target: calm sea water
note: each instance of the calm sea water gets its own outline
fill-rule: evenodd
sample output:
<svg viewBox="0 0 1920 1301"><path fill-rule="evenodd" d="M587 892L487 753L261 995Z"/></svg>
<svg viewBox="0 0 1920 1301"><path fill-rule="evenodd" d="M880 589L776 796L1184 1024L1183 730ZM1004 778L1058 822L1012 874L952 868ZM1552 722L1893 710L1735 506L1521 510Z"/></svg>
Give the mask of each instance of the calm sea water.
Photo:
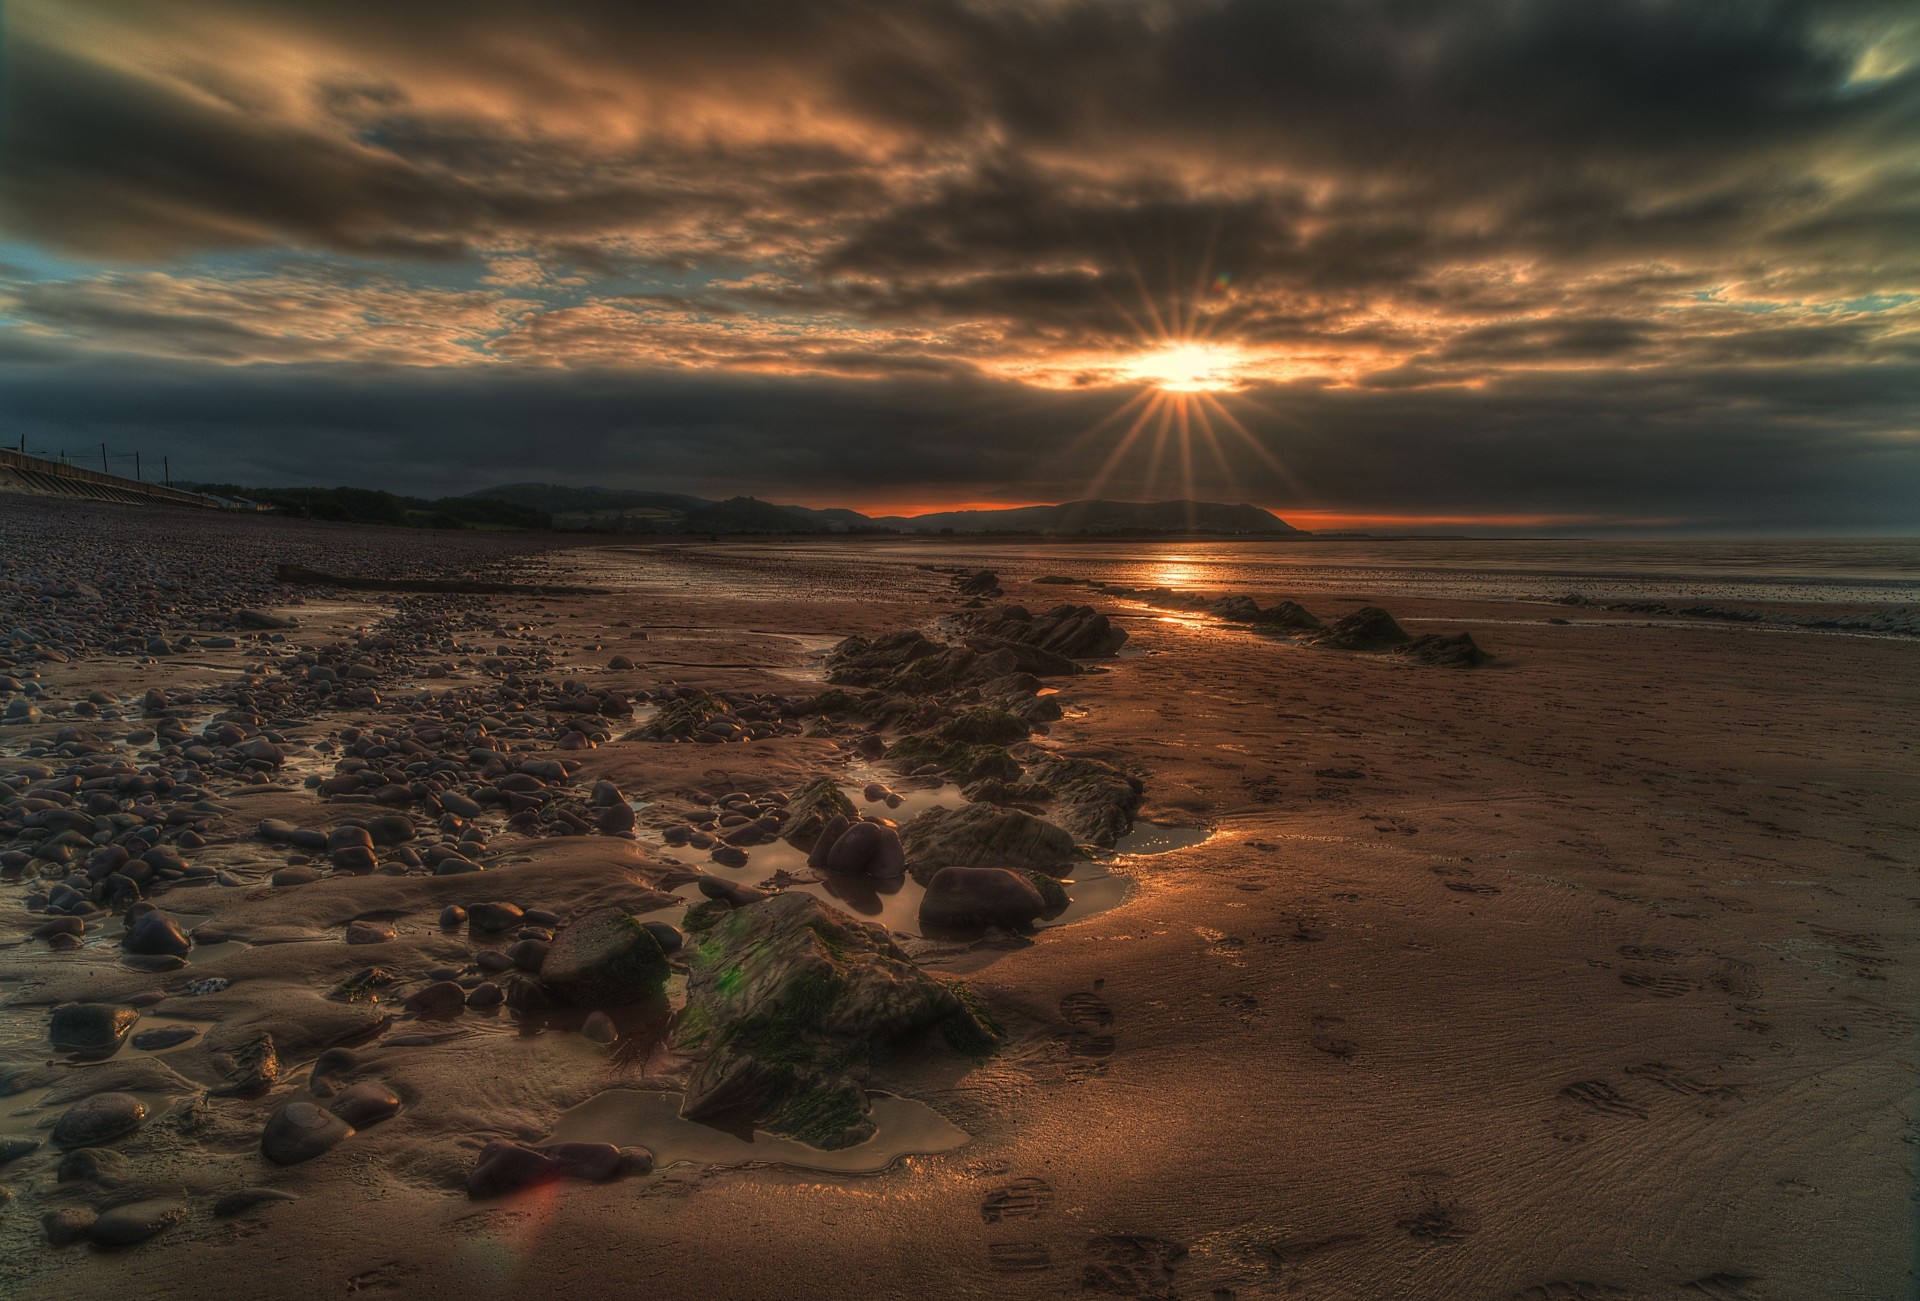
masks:
<svg viewBox="0 0 1920 1301"><path fill-rule="evenodd" d="M1890 605L1920 604L1920 539L1807 541L1599 541L1551 540L1416 541L1001 542L971 539L754 541L612 549L594 564L604 578L641 585L721 581L773 595L796 584L826 594L855 595L902 565L979 566L1019 578L1059 575L1143 586L1272 597L1296 594L1552 600L1573 591L1595 599L1741 600Z"/></svg>

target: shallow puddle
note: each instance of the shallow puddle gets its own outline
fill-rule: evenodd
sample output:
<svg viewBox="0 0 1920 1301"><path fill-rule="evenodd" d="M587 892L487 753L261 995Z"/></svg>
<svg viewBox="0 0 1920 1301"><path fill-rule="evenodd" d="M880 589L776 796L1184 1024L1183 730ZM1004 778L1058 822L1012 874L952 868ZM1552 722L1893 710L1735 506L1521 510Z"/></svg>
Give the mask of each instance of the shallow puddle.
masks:
<svg viewBox="0 0 1920 1301"><path fill-rule="evenodd" d="M547 1141L603 1142L647 1147L660 1169L678 1163L726 1166L773 1163L833 1173L876 1173L905 1156L953 1151L970 1142L972 1137L920 1102L883 1093L869 1095L877 1133L862 1144L832 1151L813 1148L799 1141L757 1132L747 1139L679 1116L682 1094L615 1087L561 1114Z"/></svg>
<svg viewBox="0 0 1920 1301"><path fill-rule="evenodd" d="M1129 834L1116 842L1111 852L1114 857L1146 856L1165 853L1196 846L1205 842L1214 834L1212 829L1164 825L1139 821Z"/></svg>

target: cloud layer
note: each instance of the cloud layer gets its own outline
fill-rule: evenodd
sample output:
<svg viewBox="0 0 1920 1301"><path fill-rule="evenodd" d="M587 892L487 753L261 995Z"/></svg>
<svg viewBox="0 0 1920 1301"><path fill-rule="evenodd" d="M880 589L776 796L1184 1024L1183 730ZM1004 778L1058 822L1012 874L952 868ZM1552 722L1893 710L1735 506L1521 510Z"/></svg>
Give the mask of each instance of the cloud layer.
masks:
<svg viewBox="0 0 1920 1301"><path fill-rule="evenodd" d="M1136 355L1169 337L1230 343L1239 385L1210 440L1188 432L1195 489L1305 509L1919 527L1920 19L1879 0L1633 0L1598 6L1543 0L1168 0L828 0L822 3L328 3L15 0L0 98L0 386L31 442L137 439L222 463L291 419L346 454L303 455L304 438L252 463L279 479L404 476L421 488L549 476L875 502L1047 498L1101 481L1114 496L1185 490L1178 428L1149 429L1116 458Z"/></svg>

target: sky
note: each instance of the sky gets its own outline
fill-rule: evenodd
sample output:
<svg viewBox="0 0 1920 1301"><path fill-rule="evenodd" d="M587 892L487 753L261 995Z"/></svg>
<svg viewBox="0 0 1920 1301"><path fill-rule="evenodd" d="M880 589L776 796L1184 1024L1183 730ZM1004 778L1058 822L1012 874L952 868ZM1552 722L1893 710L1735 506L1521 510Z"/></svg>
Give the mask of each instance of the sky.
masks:
<svg viewBox="0 0 1920 1301"><path fill-rule="evenodd" d="M0 53L0 443L130 470L133 450L179 477L267 485L349 483L433 495L528 480L769 498L878 513L1082 498L1248 500L1304 526L1508 532L1920 533L1920 14L1909 0L614 0L11 0Z"/></svg>

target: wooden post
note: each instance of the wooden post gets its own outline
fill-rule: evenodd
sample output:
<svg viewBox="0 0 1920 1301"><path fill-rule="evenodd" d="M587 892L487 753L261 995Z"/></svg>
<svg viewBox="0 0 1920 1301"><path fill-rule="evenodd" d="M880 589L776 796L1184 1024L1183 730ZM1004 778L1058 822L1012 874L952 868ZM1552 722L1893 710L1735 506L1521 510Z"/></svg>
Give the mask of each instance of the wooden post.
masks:
<svg viewBox="0 0 1920 1301"><path fill-rule="evenodd" d="M108 456L106 444L101 443L102 469L103 474L110 474L108 462Z"/></svg>
<svg viewBox="0 0 1920 1301"><path fill-rule="evenodd" d="M136 451L135 455L136 467L136 481L142 481L141 458L140 451Z"/></svg>

